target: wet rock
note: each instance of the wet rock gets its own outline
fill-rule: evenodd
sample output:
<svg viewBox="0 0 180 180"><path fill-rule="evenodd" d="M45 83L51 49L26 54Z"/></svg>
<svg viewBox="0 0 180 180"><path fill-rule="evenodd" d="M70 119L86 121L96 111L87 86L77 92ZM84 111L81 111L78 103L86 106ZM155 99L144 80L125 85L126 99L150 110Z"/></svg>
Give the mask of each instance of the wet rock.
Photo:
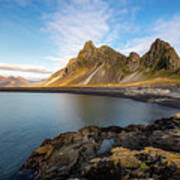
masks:
<svg viewBox="0 0 180 180"><path fill-rule="evenodd" d="M53 147L53 146L48 144L48 145L43 146L38 148L35 152L36 153L40 155L44 154L45 156L46 154L45 158L48 159L48 158L52 153L54 148Z"/></svg>
<svg viewBox="0 0 180 180"><path fill-rule="evenodd" d="M171 151L180 151L180 129L175 129L177 130L166 130L162 132L163 131L158 130L153 132L151 136L149 137L148 141L149 141L151 146L157 147Z"/></svg>
<svg viewBox="0 0 180 180"><path fill-rule="evenodd" d="M114 139L104 139L97 152L97 154L102 154L112 149L114 143Z"/></svg>
<svg viewBox="0 0 180 180"><path fill-rule="evenodd" d="M135 149L141 149L147 145L148 144L147 139L148 138L141 133L133 132L126 132L124 131L118 135L115 139L115 141L118 146L122 146L126 148Z"/></svg>

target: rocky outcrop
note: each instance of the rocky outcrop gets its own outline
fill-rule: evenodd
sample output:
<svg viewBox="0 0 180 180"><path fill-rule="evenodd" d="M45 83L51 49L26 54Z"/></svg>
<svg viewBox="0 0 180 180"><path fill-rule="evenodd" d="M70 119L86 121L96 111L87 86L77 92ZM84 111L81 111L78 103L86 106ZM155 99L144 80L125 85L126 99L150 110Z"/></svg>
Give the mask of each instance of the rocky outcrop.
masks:
<svg viewBox="0 0 180 180"><path fill-rule="evenodd" d="M150 69L155 71L162 70L162 69L167 70L176 71L180 69L180 59L176 52L175 52L174 48L171 47L170 44L167 43L159 39L157 39L152 45L150 49L142 58L141 65L142 63L143 67L150 68Z"/></svg>
<svg viewBox="0 0 180 180"><path fill-rule="evenodd" d="M136 72L134 71L138 70L140 63L141 60L139 55L137 53L134 52L130 53L130 54L126 62L127 62L127 66L129 71L132 72Z"/></svg>
<svg viewBox="0 0 180 180"><path fill-rule="evenodd" d="M114 126L103 128L91 126L82 129L77 132L70 132L62 134L52 140L48 139L43 142L38 149L36 149L22 167L16 177L18 179L24 178L27 179L45 180L54 179L99 179L146 179L163 179L178 180L180 176L180 120L178 114L170 118L159 120L148 126L140 125L133 125L123 128Z"/></svg>
<svg viewBox="0 0 180 180"><path fill-rule="evenodd" d="M125 83L135 82L140 81L151 79L155 77L169 77L169 75L178 75L180 71L180 59L174 49L167 43L159 39L157 39L152 45L149 51L141 58L138 54L134 52L130 53L128 57L118 52L107 46L101 46L100 48L96 48L92 41L86 42L83 49L81 50L76 58L71 59L65 68L59 71L54 74L45 82L44 86L77 86L110 85L108 84L115 85Z"/></svg>

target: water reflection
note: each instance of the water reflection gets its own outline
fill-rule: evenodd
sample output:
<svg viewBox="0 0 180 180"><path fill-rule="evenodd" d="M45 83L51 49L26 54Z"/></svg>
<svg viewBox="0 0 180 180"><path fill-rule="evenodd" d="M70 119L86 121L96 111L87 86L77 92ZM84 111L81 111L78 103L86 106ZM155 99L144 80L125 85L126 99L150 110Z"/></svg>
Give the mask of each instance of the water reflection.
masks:
<svg viewBox="0 0 180 180"><path fill-rule="evenodd" d="M77 128L90 125L97 125L104 126L113 125L126 126L130 124L146 124L150 123L159 118L166 117L178 111L177 110L154 104L148 103L139 102L128 99L119 98L105 97L96 96L76 95L70 95L64 94L63 98L59 95L57 99L58 105L55 107L58 107L60 116L59 123L63 122L73 124L72 128L76 130Z"/></svg>

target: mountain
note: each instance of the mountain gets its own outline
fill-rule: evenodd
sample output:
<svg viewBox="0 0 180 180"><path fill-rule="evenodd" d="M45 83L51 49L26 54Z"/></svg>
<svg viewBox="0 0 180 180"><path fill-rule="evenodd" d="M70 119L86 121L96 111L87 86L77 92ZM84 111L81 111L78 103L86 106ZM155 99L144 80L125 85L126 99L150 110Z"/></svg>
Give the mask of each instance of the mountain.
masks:
<svg viewBox="0 0 180 180"><path fill-rule="evenodd" d="M172 47L167 43L159 39L157 39L151 46L149 51L141 57L137 53L133 52L128 56L122 54L107 46L102 46L99 48L95 47L92 41L86 42L83 49L79 53L77 57L70 60L66 67L55 73L45 82L44 86L94 86L105 85L103 86L112 85L118 85L128 83L137 82L141 82L146 81L154 78L176 76L180 76L180 59L173 47Z"/></svg>
<svg viewBox="0 0 180 180"><path fill-rule="evenodd" d="M150 49L142 58L141 64L145 66L146 68L150 68L150 69L155 71L163 69L165 70L178 71L180 68L180 59L176 52L175 52L174 48L172 48L169 44L165 42L160 40L161 39L157 39L152 45Z"/></svg>
<svg viewBox="0 0 180 180"><path fill-rule="evenodd" d="M1 76L0 77L0 87L19 87L26 86L30 84L30 82L21 77L7 76L9 77Z"/></svg>

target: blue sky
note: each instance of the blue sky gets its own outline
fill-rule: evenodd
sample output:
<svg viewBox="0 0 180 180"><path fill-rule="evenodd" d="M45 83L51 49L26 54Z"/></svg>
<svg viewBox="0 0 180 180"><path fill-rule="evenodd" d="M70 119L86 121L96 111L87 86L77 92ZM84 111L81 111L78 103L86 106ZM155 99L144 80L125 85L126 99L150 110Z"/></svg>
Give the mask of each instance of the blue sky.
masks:
<svg viewBox="0 0 180 180"><path fill-rule="evenodd" d="M148 50L150 45L157 37L167 41L173 45L178 53L180 53L180 0L174 0L172 1L166 0L82 0L0 0L0 74L7 75L23 76L29 79L47 78L52 73L63 67L71 57L75 57L86 41L92 40L96 46L100 46L106 44L127 55L132 51L136 51L141 55Z"/></svg>

